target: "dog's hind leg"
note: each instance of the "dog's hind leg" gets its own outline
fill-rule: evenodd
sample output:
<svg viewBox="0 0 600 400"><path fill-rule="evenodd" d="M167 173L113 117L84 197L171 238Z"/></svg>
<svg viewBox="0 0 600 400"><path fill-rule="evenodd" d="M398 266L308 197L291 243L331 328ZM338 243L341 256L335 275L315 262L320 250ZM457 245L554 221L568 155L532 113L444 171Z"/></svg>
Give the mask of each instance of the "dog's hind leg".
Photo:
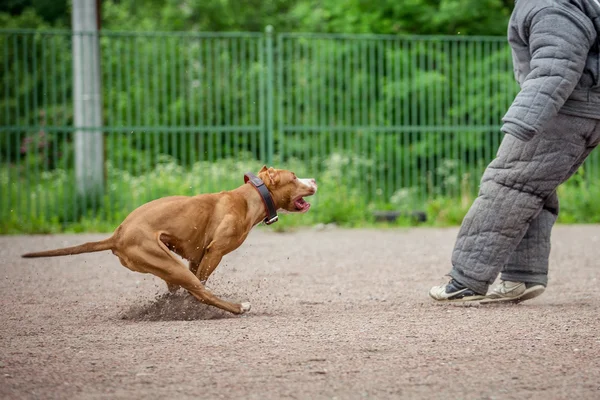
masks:
<svg viewBox="0 0 600 400"><path fill-rule="evenodd" d="M173 284L168 282L166 282L168 290L170 293L174 293L181 288L179 287L181 286Z"/></svg>
<svg viewBox="0 0 600 400"><path fill-rule="evenodd" d="M244 303L238 304L225 301L217 297L204 287L197 277L183 265L177 261L170 260L166 257L162 260L162 268L152 268L152 273L166 281L169 284L183 287L201 302L230 312L236 314L241 314L250 310L250 303Z"/></svg>
<svg viewBox="0 0 600 400"><path fill-rule="evenodd" d="M199 267L200 263L199 263L195 261L189 261L189 270L195 275L196 275Z"/></svg>
<svg viewBox="0 0 600 400"><path fill-rule="evenodd" d="M170 287L180 286L188 291L201 302L230 312L236 314L240 314L250 310L250 303L233 303L225 301L212 294L186 266L174 256L160 239L160 232L155 242L148 241L138 248L136 254L129 256L132 262L140 265L145 272L151 273L166 281Z"/></svg>
<svg viewBox="0 0 600 400"><path fill-rule="evenodd" d="M134 254L129 255L130 261L136 265L136 269L145 272L150 273L162 279L171 287L182 287L203 303L228 311L235 314L241 314L250 310L250 303L244 303L238 304L225 301L217 297L208 290L188 268L178 260L162 251L159 247L155 247L152 249L144 248Z"/></svg>

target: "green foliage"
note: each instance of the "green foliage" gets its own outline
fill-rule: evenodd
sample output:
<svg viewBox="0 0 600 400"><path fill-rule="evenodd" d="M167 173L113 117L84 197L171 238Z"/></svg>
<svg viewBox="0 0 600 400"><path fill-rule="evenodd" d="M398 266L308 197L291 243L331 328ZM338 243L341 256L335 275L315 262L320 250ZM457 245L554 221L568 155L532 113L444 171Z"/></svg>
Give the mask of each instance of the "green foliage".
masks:
<svg viewBox="0 0 600 400"><path fill-rule="evenodd" d="M0 127L12 127L0 136L0 233L111 230L136 206L157 197L223 190L239 185L245 171L259 169L265 157L266 80L275 85L273 109L275 166L293 169L300 175L316 176L321 186L307 215L283 215L275 230L327 222L348 226L373 224L372 212L377 210L426 211L431 225L458 225L471 205L484 167L493 156L502 135L496 130L518 87L513 78L510 54L504 38L512 0L374 0L216 0L212 1L150 0L141 5L133 0L103 0L101 54L107 185L103 199L82 198L75 193L74 180L71 33L48 33L47 28L70 28L70 3L65 0L7 0L0 5L0 27L12 29L39 29L30 35L0 34L0 111ZM600 188L584 169L559 189L562 206L559 222L599 222L597 203ZM341 35L277 36L282 32L389 34L385 37ZM264 27L270 24L275 27L274 45L267 51ZM204 32L258 32L254 35L209 36ZM275 70L268 70L267 53L273 50ZM146 32L142 35L112 32L126 29ZM462 38L469 35L495 35L499 38ZM414 224L405 217L391 226ZM405 35L448 35L444 37L410 37ZM156 31L185 31L161 35Z"/></svg>
<svg viewBox="0 0 600 400"><path fill-rule="evenodd" d="M598 202L600 194L600 186L596 177L588 177L586 180L586 168L582 167L568 182L559 187L557 191L560 203L560 211L558 221L560 223L600 223L600 202Z"/></svg>
<svg viewBox="0 0 600 400"><path fill-rule="evenodd" d="M382 0L371 1L357 0L217 0L206 2L184 2L180 0L154 0L145 2L140 8L134 0L117 1L103 1L104 28L119 29L127 24L134 24L140 30L226 31L262 31L266 25L271 24L279 31L396 34L400 33L419 34L505 35L506 25L512 5L512 1L490 0L483 1L471 0L412 0L408 1Z"/></svg>
<svg viewBox="0 0 600 400"><path fill-rule="evenodd" d="M102 0L101 5L102 29L123 30L123 26L134 26L135 30L158 31L262 31L266 25L271 24L279 31L330 32L340 33L421 34L505 35L507 21L514 2L510 0L412 0L407 1L385 0L225 0L199 1L167 0L145 0L142 7L137 0ZM56 27L68 27L70 22L70 3L66 0L5 0L0 6L0 12L17 18L25 13L35 13L43 21ZM27 28L37 28L36 24Z"/></svg>
<svg viewBox="0 0 600 400"><path fill-rule="evenodd" d="M152 168L160 155L169 155L184 166L195 161L212 161L233 156L239 152L251 152L257 160L266 159L265 81L274 80L277 87L274 109L274 147L282 164L293 158L317 164L331 153L354 152L372 163L361 168L367 201L388 198L394 191L408 187L428 187L429 194L444 195L437 167L447 160L458 160L457 173L479 168L491 158L490 144L498 141L497 125L510 99L507 92L516 90L509 65L510 55L499 41L482 42L418 39L383 40L336 38L284 38L276 46L278 70L267 70L262 37L199 37L192 35L108 35L101 39L104 122L107 127L107 158L136 176ZM36 35L24 35L30 45L26 53L8 37L0 43L17 55L4 74L4 82L20 82L11 93L0 101L0 125L24 127L7 133L0 142L0 153L4 159L13 162L37 152L37 168L46 169L69 164L72 157L72 115L69 34ZM319 155L311 162L307 156Z"/></svg>
<svg viewBox="0 0 600 400"><path fill-rule="evenodd" d="M0 25L4 28L12 28L16 27L27 28L31 28L38 27L38 25L31 26L32 22L40 25L42 20L46 24L58 27L68 25L69 21L70 2L66 0L4 0L0 5ZM7 25L1 23L3 19L17 22L17 26L11 24ZM35 15L33 22L30 17Z"/></svg>
<svg viewBox="0 0 600 400"><path fill-rule="evenodd" d="M161 157L156 167L136 177L109 163L107 167L107 185L105 196L96 203L91 199L80 198L76 195L73 172L59 169L44 173L37 177L26 175L26 171L4 166L0 168L0 201L0 234L101 231L110 232L136 207L156 198L172 195L191 195L232 189L242 184L244 172L257 171L262 166L249 155L242 155L236 159L224 159L216 163L198 162L188 169L179 165L170 157ZM370 162L355 155L333 154L320 163L326 167L315 175L302 160L290 160L286 166L302 177L315 176L319 185L319 193L308 199L313 206L307 214L281 214L279 222L271 228L280 231L322 224L335 224L345 227L370 226L408 226L416 223L408 217L392 223L375 223L372 213L377 210L391 210L409 213L420 210L427 214L426 226L454 226L460 224L472 203L476 191L467 175L462 177L460 195L432 195L423 200L418 188L408 188L397 191L390 197L366 202L359 186L350 184L362 175L361 168ZM559 223L600 223L600 207L596 200L600 194L600 185L585 179L584 169L558 189L562 204Z"/></svg>
<svg viewBox="0 0 600 400"><path fill-rule="evenodd" d="M260 31L270 22L279 31L348 32L395 34L454 34L455 28L470 34L497 34L494 26L505 24L511 2L458 0L452 1L413 0L409 2L344 0L271 0L222 0L207 2L183 2L179 0L150 0L142 6L131 0L102 1L103 29L107 30L100 40L104 126L111 127L112 153L107 155L134 167L133 174L145 172L160 154L168 154L184 164L189 160L214 160L250 150L257 159L265 159L264 138L257 136L256 127L265 128L265 82L270 79L277 87L274 117L276 150L281 150L281 162L317 151L322 156L351 148L379 161L372 172L376 177L391 176L395 160L402 159L403 169L433 164L445 156L442 150L431 150L434 142L456 150L452 157L460 160L463 152L483 153L488 140L462 142L464 135L484 136L495 129L516 88L510 66L510 56L504 41L479 42L426 39L370 40L326 37L287 39L275 42L274 56L282 74L267 70L264 36L209 37L192 34L204 31ZM0 98L0 126L33 127L9 132L0 143L0 157L12 163L25 156L23 149L43 135L48 147L54 147L58 136L68 136L57 156L66 158L72 153L69 128L73 121L71 34L37 34L29 35L0 35L0 52L6 55L0 73L6 95ZM44 11L43 1L13 1L0 8L4 27L44 29L61 23ZM428 176L409 176L382 189L387 192L428 180ZM475 125L486 127L476 133L439 131L440 127ZM69 162L65 159L49 159L39 154L38 165L50 169ZM121 30L123 26L134 26L136 31L150 31L149 36L111 34L109 30ZM320 126L308 136L285 126ZM193 31L190 35L154 35L154 31ZM433 127L428 132L405 131L399 127ZM395 126L397 130L388 134L372 128ZM152 156L141 163L141 151L151 151ZM378 135L378 143L364 139L368 135ZM55 7L64 9L66 2L58 1ZM229 128L225 138L217 129ZM415 151L414 158L403 153Z"/></svg>
<svg viewBox="0 0 600 400"><path fill-rule="evenodd" d="M420 0L401 1L389 0L370 1L356 0L314 0L298 2L290 11L294 28L301 31L394 34L400 33L417 34L435 34L492 35L505 34L507 21L512 5L510 1L489 0L485 1L473 0L448 0L444 1Z"/></svg>
<svg viewBox="0 0 600 400"><path fill-rule="evenodd" d="M107 166L107 186L104 198L95 204L88 199L77 197L73 172L56 169L36 177L25 176L23 171L5 167L0 168L0 189L3 194L0 198L5 204L0 211L0 233L15 233L20 232L37 233L84 229L101 230L114 229L135 207L157 198L172 195L192 195L233 189L243 183L243 175L249 171L258 171L261 165L249 155L241 155L235 159L224 159L218 162L197 162L188 169L183 167L167 156L160 157L155 168L137 176L133 176L127 171L117 169L111 162ZM319 193L309 201L314 205L311 211L304 215L282 215L279 225L285 228L323 223L334 223L346 226L353 226L370 220L369 211L356 188L349 185L340 185L341 180L356 179L357 171L348 174L348 160L343 160L338 156L325 161L328 170L319 177ZM290 160L286 165L300 176L308 176L307 165L299 160Z"/></svg>

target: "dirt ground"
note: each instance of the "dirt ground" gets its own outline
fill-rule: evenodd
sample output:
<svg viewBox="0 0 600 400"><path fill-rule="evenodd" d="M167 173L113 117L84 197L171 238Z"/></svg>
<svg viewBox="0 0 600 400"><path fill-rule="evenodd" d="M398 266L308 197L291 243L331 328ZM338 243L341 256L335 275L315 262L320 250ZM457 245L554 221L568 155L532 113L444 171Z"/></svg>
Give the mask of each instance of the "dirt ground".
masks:
<svg viewBox="0 0 600 400"><path fill-rule="evenodd" d="M233 399L326 399L399 398L422 399L600 398L600 226L559 226L554 230L549 289L541 297L515 306L459 306L434 304L426 294L431 285L443 282L457 229L415 229L377 230L307 229L292 233L275 233L268 229L254 230L241 248L226 257L209 281L209 289L226 299L252 302L252 310L244 316L233 316L202 304L182 292L168 297L165 284L160 279L126 270L110 252L46 259L20 259L20 253L65 246L107 237L103 235L0 236L0 399L164 399L168 398Z"/></svg>

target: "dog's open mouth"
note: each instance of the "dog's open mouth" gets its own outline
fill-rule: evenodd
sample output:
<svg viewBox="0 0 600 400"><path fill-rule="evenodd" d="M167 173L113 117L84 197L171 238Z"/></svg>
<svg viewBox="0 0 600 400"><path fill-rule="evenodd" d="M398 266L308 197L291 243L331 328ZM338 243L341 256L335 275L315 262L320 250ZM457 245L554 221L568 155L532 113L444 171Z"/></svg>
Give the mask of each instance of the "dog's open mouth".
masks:
<svg viewBox="0 0 600 400"><path fill-rule="evenodd" d="M294 201L294 205L295 205L297 211L301 212L305 212L308 211L311 205L307 202L301 197L300 197Z"/></svg>

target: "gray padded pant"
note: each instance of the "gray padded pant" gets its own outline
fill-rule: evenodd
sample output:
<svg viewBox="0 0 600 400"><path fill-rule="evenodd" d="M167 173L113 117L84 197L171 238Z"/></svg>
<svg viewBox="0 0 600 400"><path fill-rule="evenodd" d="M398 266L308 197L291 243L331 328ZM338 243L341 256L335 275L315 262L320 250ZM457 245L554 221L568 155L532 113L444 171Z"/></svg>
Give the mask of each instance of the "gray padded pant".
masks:
<svg viewBox="0 0 600 400"><path fill-rule="evenodd" d="M556 188L573 175L600 141L600 120L588 119L559 113L547 126L545 130L526 143L510 135L505 135L495 158L486 169L481 180L480 191L462 223L452 255L452 269L449 276L480 294L485 294L500 272L503 280L537 283L547 286L551 231L559 212L559 205Z"/></svg>

